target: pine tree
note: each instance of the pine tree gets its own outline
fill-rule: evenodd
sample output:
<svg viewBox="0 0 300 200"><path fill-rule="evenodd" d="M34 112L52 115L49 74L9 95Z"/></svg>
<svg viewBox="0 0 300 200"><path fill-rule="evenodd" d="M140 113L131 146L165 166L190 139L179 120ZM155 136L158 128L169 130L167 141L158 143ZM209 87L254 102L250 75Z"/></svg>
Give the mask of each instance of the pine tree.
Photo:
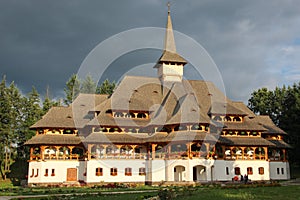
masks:
<svg viewBox="0 0 300 200"><path fill-rule="evenodd" d="M81 93L91 94L95 94L96 92L96 84L92 77L89 75L87 75L85 79L82 83L80 90Z"/></svg>
<svg viewBox="0 0 300 200"><path fill-rule="evenodd" d="M66 82L66 88L64 89L65 93L65 97L64 102L66 105L70 105L77 96L79 95L80 91L80 82L76 74L73 74L70 79Z"/></svg>
<svg viewBox="0 0 300 200"><path fill-rule="evenodd" d="M107 94L111 95L113 92L116 86L116 83L114 82L111 83L107 78L101 85L97 87L96 93L99 94Z"/></svg>

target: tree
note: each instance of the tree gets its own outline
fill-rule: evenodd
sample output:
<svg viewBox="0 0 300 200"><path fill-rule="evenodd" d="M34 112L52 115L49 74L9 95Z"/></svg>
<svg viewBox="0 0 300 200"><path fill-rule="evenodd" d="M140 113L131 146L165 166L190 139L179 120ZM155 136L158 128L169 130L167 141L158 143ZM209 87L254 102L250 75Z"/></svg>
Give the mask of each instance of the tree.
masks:
<svg viewBox="0 0 300 200"><path fill-rule="evenodd" d="M42 109L42 115L45 115L51 107L55 106L59 106L59 102L54 102L56 101L51 100L49 93L49 89L47 86L46 94L44 98Z"/></svg>
<svg viewBox="0 0 300 200"><path fill-rule="evenodd" d="M296 162L300 162L300 114L300 82L289 87L283 86L282 88L276 87L274 91L270 91L265 88L259 89L251 94L251 97L248 102L248 106L254 113L259 114L265 114L270 116L274 123L289 134L289 140L294 147L290 156L292 161Z"/></svg>
<svg viewBox="0 0 300 200"><path fill-rule="evenodd" d="M92 77L89 75L87 75L85 79L82 83L80 90L81 93L91 94L95 94L96 92L96 84Z"/></svg>
<svg viewBox="0 0 300 200"><path fill-rule="evenodd" d="M75 98L79 95L80 91L80 82L76 74L73 74L70 79L66 82L66 88L64 89L65 93L65 96L64 103L67 105L71 104Z"/></svg>
<svg viewBox="0 0 300 200"><path fill-rule="evenodd" d="M116 83L114 82L111 83L107 78L101 85L97 87L96 93L99 94L107 94L111 95L113 92L116 86Z"/></svg>
<svg viewBox="0 0 300 200"><path fill-rule="evenodd" d="M1 112L0 119L0 147L1 153L0 158L1 174L3 179L6 179L6 175L10 170L10 165L14 162L12 162L16 155L16 145L15 145L18 141L19 132L20 128L20 124L22 121L22 111L21 96L19 91L14 84L13 81L8 88L6 85L6 80L4 76L0 85L0 114Z"/></svg>
<svg viewBox="0 0 300 200"><path fill-rule="evenodd" d="M43 113L41 108L40 105L40 98L39 94L35 88L36 87L32 87L32 91L29 93L27 99L25 96L24 98L23 117L24 123L23 121L23 126L24 136L21 140L20 142L22 143L29 139L36 134L35 133L33 130L30 130L30 126L31 126L41 118Z"/></svg>

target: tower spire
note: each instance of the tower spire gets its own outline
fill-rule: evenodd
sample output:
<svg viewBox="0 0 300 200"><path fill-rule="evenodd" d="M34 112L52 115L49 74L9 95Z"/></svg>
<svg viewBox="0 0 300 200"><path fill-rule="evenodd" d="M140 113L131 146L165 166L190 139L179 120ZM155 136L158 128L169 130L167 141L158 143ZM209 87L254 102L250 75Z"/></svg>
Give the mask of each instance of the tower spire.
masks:
<svg viewBox="0 0 300 200"><path fill-rule="evenodd" d="M183 73L183 68L186 63L187 65L187 61L176 52L176 48L173 30L171 18L170 13L170 4L169 2L167 3L168 9L168 13L164 45L164 50L160 58L157 63L154 67L158 69L158 76L162 82L177 82L182 81Z"/></svg>
<svg viewBox="0 0 300 200"><path fill-rule="evenodd" d="M176 53L176 48L174 36L173 31L172 23L170 13L170 2L167 3L168 9L168 15L166 29L165 37L164 50L167 51L174 53Z"/></svg>

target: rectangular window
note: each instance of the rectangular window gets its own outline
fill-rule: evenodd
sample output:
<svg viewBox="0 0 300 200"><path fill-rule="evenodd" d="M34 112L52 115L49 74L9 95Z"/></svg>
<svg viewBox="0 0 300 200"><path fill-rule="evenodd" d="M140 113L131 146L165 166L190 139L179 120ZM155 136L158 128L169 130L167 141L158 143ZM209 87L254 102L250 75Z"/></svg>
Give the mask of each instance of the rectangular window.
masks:
<svg viewBox="0 0 300 200"><path fill-rule="evenodd" d="M32 169L32 173L31 173L30 177L31 179L34 175L34 169Z"/></svg>
<svg viewBox="0 0 300 200"><path fill-rule="evenodd" d="M139 169L139 175L146 175L146 171L144 167L140 168Z"/></svg>
<svg viewBox="0 0 300 200"><path fill-rule="evenodd" d="M98 167L97 169L96 167L96 176L103 176L103 168Z"/></svg>
<svg viewBox="0 0 300 200"><path fill-rule="evenodd" d="M55 176L55 169L52 169L51 172L51 176Z"/></svg>
<svg viewBox="0 0 300 200"><path fill-rule="evenodd" d="M281 168L281 174L284 174L284 168Z"/></svg>
<svg viewBox="0 0 300 200"><path fill-rule="evenodd" d="M117 176L117 168L111 168L110 171L110 175L113 176Z"/></svg>
<svg viewBox="0 0 300 200"><path fill-rule="evenodd" d="M280 172L280 168L277 168L277 173L279 176Z"/></svg>
<svg viewBox="0 0 300 200"><path fill-rule="evenodd" d="M38 177L39 171L39 169L37 169L36 175L33 177Z"/></svg>
<svg viewBox="0 0 300 200"><path fill-rule="evenodd" d="M264 168L263 167L259 167L258 170L259 174L262 175L264 174Z"/></svg>
<svg viewBox="0 0 300 200"><path fill-rule="evenodd" d="M132 176L132 168L125 168L125 176Z"/></svg>
<svg viewBox="0 0 300 200"><path fill-rule="evenodd" d="M235 167L234 170L235 168L235 175L240 175L241 174L240 169L239 167Z"/></svg>
<svg viewBox="0 0 300 200"><path fill-rule="evenodd" d="M249 175L253 175L253 171L252 167L248 167L247 170L247 174Z"/></svg>
<svg viewBox="0 0 300 200"><path fill-rule="evenodd" d="M229 175L229 169L230 168L226 167L226 175Z"/></svg>
<svg viewBox="0 0 300 200"><path fill-rule="evenodd" d="M48 171L50 170L46 169L45 170L45 175L43 176L48 176Z"/></svg>

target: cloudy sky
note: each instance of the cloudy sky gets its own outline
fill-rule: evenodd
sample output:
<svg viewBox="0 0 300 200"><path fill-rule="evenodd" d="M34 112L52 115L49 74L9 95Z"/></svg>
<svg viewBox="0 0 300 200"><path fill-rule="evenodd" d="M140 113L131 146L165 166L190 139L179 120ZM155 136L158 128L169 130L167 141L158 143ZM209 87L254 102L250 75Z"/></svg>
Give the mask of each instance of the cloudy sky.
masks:
<svg viewBox="0 0 300 200"><path fill-rule="evenodd" d="M0 76L6 75L8 81L14 81L23 93L28 93L34 85L41 94L45 94L46 88L49 87L52 98L61 98L64 94L63 90L66 82L73 73L77 73L84 60L93 49L102 42L121 32L136 28L151 27L165 27L167 15L166 1L158 0L141 1L137 0L116 1L80 0L18 0L0 0ZM247 102L252 91L261 87L272 89L277 86L290 85L300 81L300 2L296 0L273 0L269 1L255 0L251 1L229 0L198 0L180 1L171 1L171 12L174 29L192 38L205 48L215 63L224 83L227 96L234 100ZM127 72L138 66L140 71L155 77L155 69L146 63L155 63L162 52L155 49L144 49L121 55L105 71L101 80L105 77L117 81ZM186 78L196 79L191 66L186 66L185 71ZM103 68L103 61L99 55L98 66ZM127 45L123 40L118 46ZM160 34L156 35L162 39Z"/></svg>

